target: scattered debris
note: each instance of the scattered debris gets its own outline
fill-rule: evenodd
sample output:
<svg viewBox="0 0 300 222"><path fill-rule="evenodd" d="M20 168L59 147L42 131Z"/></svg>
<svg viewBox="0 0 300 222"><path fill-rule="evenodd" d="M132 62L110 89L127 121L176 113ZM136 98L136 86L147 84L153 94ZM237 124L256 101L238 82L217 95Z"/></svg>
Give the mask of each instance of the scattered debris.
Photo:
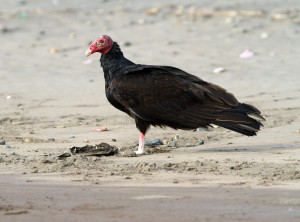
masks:
<svg viewBox="0 0 300 222"><path fill-rule="evenodd" d="M26 138L24 141L24 142L29 143L31 142L30 139Z"/></svg>
<svg viewBox="0 0 300 222"><path fill-rule="evenodd" d="M9 95L5 98L8 100L12 98L13 97Z"/></svg>
<svg viewBox="0 0 300 222"><path fill-rule="evenodd" d="M8 149L12 147L8 145L4 145L3 148Z"/></svg>
<svg viewBox="0 0 300 222"><path fill-rule="evenodd" d="M29 212L26 210L15 210L17 211L12 211L4 212L4 215L13 215L22 214L26 214Z"/></svg>
<svg viewBox="0 0 300 222"><path fill-rule="evenodd" d="M60 159L67 158L65 157L70 157L71 155L71 153L69 152L65 152L63 153L58 155L57 157Z"/></svg>
<svg viewBox="0 0 300 222"><path fill-rule="evenodd" d="M240 58L249 58L254 56L254 53L252 52L247 49L242 53L240 54Z"/></svg>
<svg viewBox="0 0 300 222"><path fill-rule="evenodd" d="M69 138L75 138L75 135L69 135Z"/></svg>
<svg viewBox="0 0 300 222"><path fill-rule="evenodd" d="M217 67L219 68L216 68L212 71L215 73L219 73L227 71L224 69L226 68L221 67Z"/></svg>
<svg viewBox="0 0 300 222"><path fill-rule="evenodd" d="M116 142L117 140L113 138L112 141L112 142Z"/></svg>
<svg viewBox="0 0 300 222"><path fill-rule="evenodd" d="M74 147L70 148L71 153L74 154L80 154L90 156L107 156L116 155L118 152L118 148L114 146L112 146L106 143L101 143L93 146L91 145L86 145L82 147Z"/></svg>
<svg viewBox="0 0 300 222"><path fill-rule="evenodd" d="M6 143L5 139L4 141L3 139L1 142L0 140L0 145L5 145Z"/></svg>
<svg viewBox="0 0 300 222"><path fill-rule="evenodd" d="M99 128L93 128L93 130L92 131L96 132L105 131L109 131L106 127L101 129Z"/></svg>
<svg viewBox="0 0 300 222"><path fill-rule="evenodd" d="M89 140L85 139L87 140L82 141L85 143L89 143Z"/></svg>

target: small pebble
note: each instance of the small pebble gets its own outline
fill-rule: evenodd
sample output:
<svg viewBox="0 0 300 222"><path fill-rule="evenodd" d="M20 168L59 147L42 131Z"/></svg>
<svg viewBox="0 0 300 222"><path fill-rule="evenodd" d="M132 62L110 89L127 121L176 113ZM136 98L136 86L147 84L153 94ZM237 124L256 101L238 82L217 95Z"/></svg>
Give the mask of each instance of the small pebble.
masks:
<svg viewBox="0 0 300 222"><path fill-rule="evenodd" d="M87 140L82 141L85 143L89 143L89 140L85 139Z"/></svg>
<svg viewBox="0 0 300 222"><path fill-rule="evenodd" d="M139 19L138 22L138 24L143 25L145 24L145 20L143 19Z"/></svg>
<svg viewBox="0 0 300 222"><path fill-rule="evenodd" d="M121 42L121 45L127 47L132 45L132 43L128 41L124 41L126 42Z"/></svg>
<svg viewBox="0 0 300 222"><path fill-rule="evenodd" d="M5 98L8 100L12 98L13 97L9 95Z"/></svg>
<svg viewBox="0 0 300 222"><path fill-rule="evenodd" d="M162 141L163 145L167 145L169 141L165 139Z"/></svg>
<svg viewBox="0 0 300 222"><path fill-rule="evenodd" d="M249 58L254 56L254 53L252 52L247 49L248 50L246 50L240 54L240 58Z"/></svg>
<svg viewBox="0 0 300 222"><path fill-rule="evenodd" d="M267 39L269 36L269 34L264 32L265 33L261 33L261 36L260 34L261 39Z"/></svg>
<svg viewBox="0 0 300 222"><path fill-rule="evenodd" d="M179 183L179 180L178 179L174 179L173 182L174 183Z"/></svg>
<svg viewBox="0 0 300 222"><path fill-rule="evenodd" d="M189 142L186 144L186 147L194 147L195 145L193 143Z"/></svg>
<svg viewBox="0 0 300 222"><path fill-rule="evenodd" d="M151 150L147 149L145 152L145 154L152 154L153 152Z"/></svg>
<svg viewBox="0 0 300 222"><path fill-rule="evenodd" d="M167 145L167 147L176 147L177 145L175 141L170 141Z"/></svg>
<svg viewBox="0 0 300 222"><path fill-rule="evenodd" d="M58 48L56 47L52 47L50 50L51 53L56 53L58 50Z"/></svg>
<svg viewBox="0 0 300 222"><path fill-rule="evenodd" d="M125 151L123 155L125 157L136 157L136 153L132 150L129 149Z"/></svg>
<svg viewBox="0 0 300 222"><path fill-rule="evenodd" d="M90 21L89 20L86 24L86 25L91 27L92 26L94 25L94 22Z"/></svg>
<svg viewBox="0 0 300 222"><path fill-rule="evenodd" d="M5 145L6 141L4 140L2 141L0 141L0 145Z"/></svg>
<svg viewBox="0 0 300 222"><path fill-rule="evenodd" d="M181 135L177 134L175 137L176 140L183 139L185 138Z"/></svg>
<svg viewBox="0 0 300 222"><path fill-rule="evenodd" d="M24 0L18 0L18 4L22 5L26 5L24 4L28 3Z"/></svg>
<svg viewBox="0 0 300 222"><path fill-rule="evenodd" d="M215 73L219 73L227 71L224 69L226 68L221 67L217 67L219 68L216 68L212 71Z"/></svg>
<svg viewBox="0 0 300 222"><path fill-rule="evenodd" d="M203 145L204 144L204 140L200 140L202 141L199 141L198 145Z"/></svg>
<svg viewBox="0 0 300 222"><path fill-rule="evenodd" d="M112 142L116 142L116 139L112 139Z"/></svg>
<svg viewBox="0 0 300 222"><path fill-rule="evenodd" d="M0 31L4 33L9 31L9 29L5 26L2 24L0 24Z"/></svg>
<svg viewBox="0 0 300 222"><path fill-rule="evenodd" d="M72 39L76 38L76 34L74 33L70 33L69 36L70 39Z"/></svg>
<svg viewBox="0 0 300 222"><path fill-rule="evenodd" d="M69 138L75 138L75 135L69 135Z"/></svg>
<svg viewBox="0 0 300 222"><path fill-rule="evenodd" d="M24 19L27 18L27 14L25 12L21 12L18 16L20 16L18 17Z"/></svg>
<svg viewBox="0 0 300 222"><path fill-rule="evenodd" d="M55 140L55 138L48 138L49 143L50 142L54 142Z"/></svg>
<svg viewBox="0 0 300 222"><path fill-rule="evenodd" d="M159 139L154 139L146 141L145 140L145 145L152 146L154 146L163 145L162 141Z"/></svg>
<svg viewBox="0 0 300 222"><path fill-rule="evenodd" d="M197 130L198 132L203 131L209 131L209 129L205 127L199 127L201 128L197 128Z"/></svg>
<svg viewBox="0 0 300 222"><path fill-rule="evenodd" d="M5 145L2 147L8 149L12 147L8 145L7 145Z"/></svg>
<svg viewBox="0 0 300 222"><path fill-rule="evenodd" d="M31 142L30 139L28 139L28 138L23 141L27 143Z"/></svg>

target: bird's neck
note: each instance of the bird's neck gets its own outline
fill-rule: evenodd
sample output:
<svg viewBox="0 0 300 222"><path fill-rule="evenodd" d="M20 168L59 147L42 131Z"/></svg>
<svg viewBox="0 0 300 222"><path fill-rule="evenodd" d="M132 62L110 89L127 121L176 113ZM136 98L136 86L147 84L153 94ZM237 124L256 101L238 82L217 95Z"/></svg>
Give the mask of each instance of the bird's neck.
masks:
<svg viewBox="0 0 300 222"><path fill-rule="evenodd" d="M125 58L119 46L115 41L113 44L113 46L110 51L101 55L100 62L103 69L104 73L117 73L118 71L119 70L125 66L128 65L134 64L134 63Z"/></svg>

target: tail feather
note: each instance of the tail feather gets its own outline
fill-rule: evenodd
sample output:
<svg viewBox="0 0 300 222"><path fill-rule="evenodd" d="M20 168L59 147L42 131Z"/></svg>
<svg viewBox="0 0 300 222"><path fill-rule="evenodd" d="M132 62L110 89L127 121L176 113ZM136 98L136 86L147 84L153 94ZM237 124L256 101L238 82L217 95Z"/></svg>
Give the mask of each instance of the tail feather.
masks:
<svg viewBox="0 0 300 222"><path fill-rule="evenodd" d="M254 136L260 129L263 125L260 121L250 117L250 115L258 118L261 120L265 120L260 114L259 110L253 106L246 104L239 104L239 105L229 110L223 112L221 116L213 123L217 125L242 134L245 135L250 136Z"/></svg>

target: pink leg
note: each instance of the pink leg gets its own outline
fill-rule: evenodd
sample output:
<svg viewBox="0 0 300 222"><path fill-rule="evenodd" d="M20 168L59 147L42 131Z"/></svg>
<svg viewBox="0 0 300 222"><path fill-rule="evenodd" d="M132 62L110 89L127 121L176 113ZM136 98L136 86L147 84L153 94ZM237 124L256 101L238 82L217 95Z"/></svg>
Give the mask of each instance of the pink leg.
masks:
<svg viewBox="0 0 300 222"><path fill-rule="evenodd" d="M139 147L137 151L136 150L136 154L143 154L144 152L144 135L141 131L140 133L139 143Z"/></svg>

